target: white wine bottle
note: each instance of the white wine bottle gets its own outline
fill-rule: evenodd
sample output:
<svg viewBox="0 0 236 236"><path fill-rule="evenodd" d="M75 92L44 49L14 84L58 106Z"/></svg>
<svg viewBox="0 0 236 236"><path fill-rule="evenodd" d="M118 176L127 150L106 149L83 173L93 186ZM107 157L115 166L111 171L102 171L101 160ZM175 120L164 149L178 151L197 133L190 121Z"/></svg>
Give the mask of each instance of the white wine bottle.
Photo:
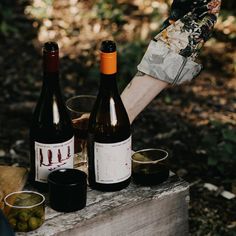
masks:
<svg viewBox="0 0 236 236"><path fill-rule="evenodd" d="M131 176L131 131L129 119L126 111L119 94L116 81L117 67L117 59L116 44L112 41L103 41L101 46L100 55L100 87L94 107L89 118L88 137L88 166L89 184L91 188L103 191L115 191L123 189L129 185Z"/></svg>
<svg viewBox="0 0 236 236"><path fill-rule="evenodd" d="M44 43L43 52L43 84L41 94L34 113L30 130L30 146L31 150L30 161L30 180L35 187L42 191L47 191L47 178L49 173L55 169L64 168L73 168L74 142L74 135L71 120L65 106L60 89L59 80L59 52L58 45L53 42Z"/></svg>

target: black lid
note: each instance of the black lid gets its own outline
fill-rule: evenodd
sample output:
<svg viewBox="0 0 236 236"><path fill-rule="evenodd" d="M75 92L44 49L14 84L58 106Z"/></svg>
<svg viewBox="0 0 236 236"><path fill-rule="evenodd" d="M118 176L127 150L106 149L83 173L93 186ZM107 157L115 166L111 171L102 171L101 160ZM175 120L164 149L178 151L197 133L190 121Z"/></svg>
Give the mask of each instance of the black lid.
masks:
<svg viewBox="0 0 236 236"><path fill-rule="evenodd" d="M115 42L110 40L107 40L102 42L100 50L105 53L111 53L116 51L116 46Z"/></svg>
<svg viewBox="0 0 236 236"><path fill-rule="evenodd" d="M47 52L55 52L59 50L58 44L55 42L46 42L44 45L43 50Z"/></svg>

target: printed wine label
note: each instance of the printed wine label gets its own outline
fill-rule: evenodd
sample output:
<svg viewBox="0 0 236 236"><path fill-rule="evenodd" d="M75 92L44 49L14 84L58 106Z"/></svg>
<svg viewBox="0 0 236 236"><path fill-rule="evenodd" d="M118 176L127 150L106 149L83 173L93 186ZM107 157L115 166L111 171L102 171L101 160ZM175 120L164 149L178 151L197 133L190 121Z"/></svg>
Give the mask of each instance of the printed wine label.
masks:
<svg viewBox="0 0 236 236"><path fill-rule="evenodd" d="M39 182L46 183L49 173L56 169L65 168L73 168L74 144L74 137L71 138L71 139L65 142L61 143L51 144L47 144L36 142L35 143L35 180Z"/></svg>
<svg viewBox="0 0 236 236"><path fill-rule="evenodd" d="M131 176L131 135L129 138L123 141L115 143L101 143L95 142L94 150L95 174L96 182L101 183L107 184L118 183L123 181L127 179Z"/></svg>

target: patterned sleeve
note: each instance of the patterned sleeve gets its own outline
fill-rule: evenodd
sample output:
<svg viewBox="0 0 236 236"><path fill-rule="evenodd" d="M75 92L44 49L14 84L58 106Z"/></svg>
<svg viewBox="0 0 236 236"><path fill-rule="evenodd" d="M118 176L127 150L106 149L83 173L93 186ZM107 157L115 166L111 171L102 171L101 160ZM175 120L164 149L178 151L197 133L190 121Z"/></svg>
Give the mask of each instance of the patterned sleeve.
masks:
<svg viewBox="0 0 236 236"><path fill-rule="evenodd" d="M153 77L167 82L173 84L180 84L186 81L190 81L200 73L202 66L198 64L194 61L197 57L200 50L204 44L210 37L217 19L217 16L219 12L221 1L219 0L205 0L191 1L191 5L188 0L182 0L179 6L182 11L179 11L179 14L170 14L170 17L165 21L161 31L150 43L146 52L141 62L138 66L138 70ZM180 7L184 2L188 3L188 8ZM181 0L175 0L172 5L172 6L176 5ZM170 10L176 10L174 7ZM184 12L183 9L190 12Z"/></svg>

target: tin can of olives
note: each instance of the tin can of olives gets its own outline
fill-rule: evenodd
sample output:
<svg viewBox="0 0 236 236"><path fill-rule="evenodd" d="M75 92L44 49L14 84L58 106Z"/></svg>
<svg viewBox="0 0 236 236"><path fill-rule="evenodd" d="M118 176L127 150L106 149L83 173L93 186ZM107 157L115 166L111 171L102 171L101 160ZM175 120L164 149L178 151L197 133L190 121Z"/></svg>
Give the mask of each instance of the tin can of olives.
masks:
<svg viewBox="0 0 236 236"><path fill-rule="evenodd" d="M14 231L21 232L26 232L34 230L40 227L43 223L45 219L45 198L42 194L32 191L21 191L17 192L14 192L7 195L4 199L4 212L10 224Z"/></svg>

